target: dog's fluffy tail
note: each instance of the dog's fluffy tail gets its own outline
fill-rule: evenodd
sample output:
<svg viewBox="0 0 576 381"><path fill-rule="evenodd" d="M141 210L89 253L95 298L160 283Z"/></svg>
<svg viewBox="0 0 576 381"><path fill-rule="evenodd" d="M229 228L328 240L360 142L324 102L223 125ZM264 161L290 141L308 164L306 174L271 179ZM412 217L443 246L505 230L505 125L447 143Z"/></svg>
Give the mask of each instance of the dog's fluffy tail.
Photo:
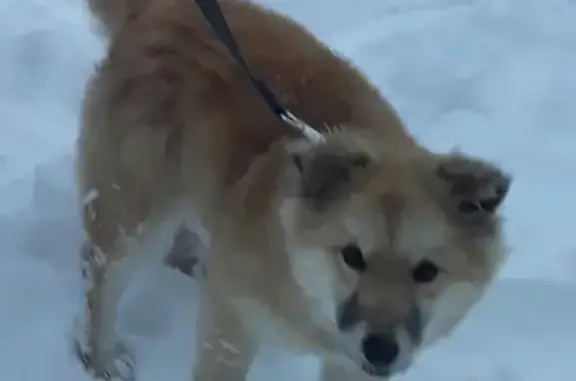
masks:
<svg viewBox="0 0 576 381"><path fill-rule="evenodd" d="M93 15L97 18L104 30L105 34L112 34L120 28L127 18L140 12L150 0L87 0L90 9Z"/></svg>

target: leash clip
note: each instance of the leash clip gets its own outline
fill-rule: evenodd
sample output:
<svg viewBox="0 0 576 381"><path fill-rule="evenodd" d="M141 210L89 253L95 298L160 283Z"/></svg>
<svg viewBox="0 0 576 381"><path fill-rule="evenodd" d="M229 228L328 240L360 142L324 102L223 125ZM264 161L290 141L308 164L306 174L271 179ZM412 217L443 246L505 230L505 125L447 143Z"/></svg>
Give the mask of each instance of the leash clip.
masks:
<svg viewBox="0 0 576 381"><path fill-rule="evenodd" d="M300 119L283 107L266 84L261 80L255 77L251 72L245 61L227 23L221 9L216 0L194 0L202 12L206 21L207 21L220 41L227 47L230 53L244 69L248 76L253 86L261 96L271 111L281 120L304 135L304 137L315 143L321 142L325 140L323 135Z"/></svg>

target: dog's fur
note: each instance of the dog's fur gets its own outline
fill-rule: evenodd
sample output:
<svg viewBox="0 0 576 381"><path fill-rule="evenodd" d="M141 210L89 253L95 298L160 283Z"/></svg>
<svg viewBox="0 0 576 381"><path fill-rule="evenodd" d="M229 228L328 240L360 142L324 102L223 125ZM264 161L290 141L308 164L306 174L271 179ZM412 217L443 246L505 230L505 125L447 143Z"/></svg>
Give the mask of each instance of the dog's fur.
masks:
<svg viewBox="0 0 576 381"><path fill-rule="evenodd" d="M184 222L209 251L206 257L207 276L200 276L201 299L194 381L243 381L261 340L277 340L296 349L314 352L324 358L324 380L331 381L391 376L407 367L444 311L442 301L457 303L458 309L441 318L438 333L445 334L466 314L496 273L505 256L498 210L508 191L510 178L494 165L460 154L437 154L425 149L408 133L390 105L356 68L335 54L293 20L243 0L220 0L223 11L251 69L267 83L286 107L326 136L325 143L308 142L275 118L203 18L192 0L87 0L109 41L107 55L87 85L77 156L78 184L88 241L84 251L84 274L91 282L87 290L86 341L78 340L80 355L98 377L134 378L133 361L118 339L114 327L119 299L134 269L145 260L167 252L179 225ZM451 291L465 287L471 290L462 301L452 301ZM400 346L398 355L380 359L389 344ZM368 334L379 339L375 349L366 349ZM439 267L439 273L426 276L426 263Z"/></svg>

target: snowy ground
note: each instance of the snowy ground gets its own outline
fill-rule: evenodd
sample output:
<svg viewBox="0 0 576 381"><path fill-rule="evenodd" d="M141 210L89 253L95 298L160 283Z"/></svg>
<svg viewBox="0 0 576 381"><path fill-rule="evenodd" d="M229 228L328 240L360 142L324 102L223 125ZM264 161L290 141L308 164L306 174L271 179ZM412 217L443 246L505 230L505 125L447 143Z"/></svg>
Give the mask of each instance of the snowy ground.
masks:
<svg viewBox="0 0 576 381"><path fill-rule="evenodd" d="M571 217L576 213L576 181L572 174L576 165L576 121L576 76L576 2L572 0L265 0L301 20L335 48L352 57L387 94L413 130L432 147L449 148L455 145L502 162L516 177L507 208L513 254L498 283L473 314L453 336L425 354L416 366L401 380L522 381L569 378L574 357L576 310L576 248ZM77 126L79 99L84 81L102 47L90 31L81 0L5 0L0 3L0 236L4 249L0 258L0 375L1 381L79 381L88 380L67 347L72 318L79 305L79 286L75 257L80 234L76 221L69 155ZM137 349L142 380L190 380L193 332L190 322L194 315L194 292L189 280L165 268L152 281L128 294L122 313L121 329ZM317 365L313 359L288 358L267 351L254 369L254 380L300 380L313 380Z"/></svg>

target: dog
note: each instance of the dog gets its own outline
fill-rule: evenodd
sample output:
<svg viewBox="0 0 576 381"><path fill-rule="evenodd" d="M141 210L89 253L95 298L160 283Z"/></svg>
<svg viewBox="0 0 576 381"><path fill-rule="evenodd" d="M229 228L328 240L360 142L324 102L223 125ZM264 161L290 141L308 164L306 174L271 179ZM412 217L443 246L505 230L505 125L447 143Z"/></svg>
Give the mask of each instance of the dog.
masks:
<svg viewBox="0 0 576 381"><path fill-rule="evenodd" d="M285 106L324 136L323 142L311 142L277 119L214 33L193 0L87 0L107 40L107 52L86 85L81 126L76 151L77 185L86 239L82 257L82 273L86 281L86 310L81 319L83 334L75 339L78 354L96 378L136 380L136 363L114 329L120 298L136 269L146 262L161 261L173 243L175 234L183 225L199 240L196 256L204 258L205 274L196 276L200 294L194 381L244 381L261 342L275 342L297 351L314 353L323 360L323 381L379 380L389 378L408 369L421 349L452 331L489 286L508 255L501 211L513 178L496 164L460 152L436 153L428 149L409 133L394 108L351 62L334 52L293 19L246 0L218 0L251 70L264 80ZM457 300L454 295L464 289L464 297Z"/></svg>

